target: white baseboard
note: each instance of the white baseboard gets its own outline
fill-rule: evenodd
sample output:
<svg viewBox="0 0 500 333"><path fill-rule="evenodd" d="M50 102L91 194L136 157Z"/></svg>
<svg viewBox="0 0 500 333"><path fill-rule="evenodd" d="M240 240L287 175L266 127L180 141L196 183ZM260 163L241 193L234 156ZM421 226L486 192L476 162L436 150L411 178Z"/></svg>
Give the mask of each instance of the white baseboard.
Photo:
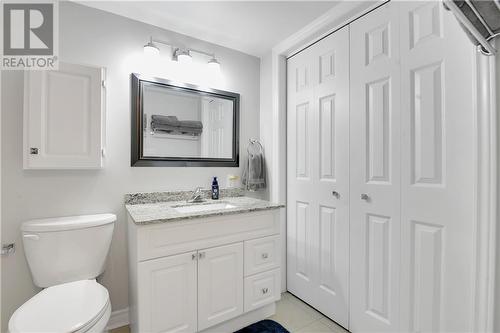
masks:
<svg viewBox="0 0 500 333"><path fill-rule="evenodd" d="M128 308L123 309L114 311L111 313L109 321L108 320L107 330L111 330L117 328L128 325L129 323L129 308Z"/></svg>

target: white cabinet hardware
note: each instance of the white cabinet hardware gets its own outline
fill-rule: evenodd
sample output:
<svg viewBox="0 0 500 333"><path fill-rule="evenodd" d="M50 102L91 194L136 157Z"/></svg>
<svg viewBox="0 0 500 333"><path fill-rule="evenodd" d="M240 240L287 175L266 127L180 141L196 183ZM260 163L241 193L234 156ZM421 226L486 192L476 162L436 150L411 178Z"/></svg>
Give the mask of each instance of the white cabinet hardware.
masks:
<svg viewBox="0 0 500 333"><path fill-rule="evenodd" d="M9 255L15 253L15 243L12 243L8 244L3 244L2 247L1 251L1 255Z"/></svg>

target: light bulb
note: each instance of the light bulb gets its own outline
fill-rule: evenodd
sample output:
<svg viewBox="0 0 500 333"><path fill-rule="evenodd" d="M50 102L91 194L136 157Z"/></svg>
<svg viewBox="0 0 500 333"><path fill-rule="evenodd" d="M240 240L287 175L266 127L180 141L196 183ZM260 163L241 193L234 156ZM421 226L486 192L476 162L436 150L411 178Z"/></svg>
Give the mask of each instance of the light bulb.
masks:
<svg viewBox="0 0 500 333"><path fill-rule="evenodd" d="M178 56L177 54L177 59L180 64L187 64L192 63L192 57L189 52L190 51L182 51L184 52L179 52Z"/></svg>
<svg viewBox="0 0 500 333"><path fill-rule="evenodd" d="M160 52L159 48L151 41L144 45L143 51L144 49L144 54L150 56L158 56Z"/></svg>
<svg viewBox="0 0 500 333"><path fill-rule="evenodd" d="M215 58L211 58L213 59L209 60L208 65L209 69L214 72L220 72L220 64Z"/></svg>

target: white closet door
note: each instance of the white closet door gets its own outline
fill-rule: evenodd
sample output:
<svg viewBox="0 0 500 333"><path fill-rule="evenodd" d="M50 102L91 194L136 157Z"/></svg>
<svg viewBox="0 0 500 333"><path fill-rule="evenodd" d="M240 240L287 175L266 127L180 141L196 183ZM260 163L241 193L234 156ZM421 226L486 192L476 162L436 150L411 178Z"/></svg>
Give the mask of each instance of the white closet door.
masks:
<svg viewBox="0 0 500 333"><path fill-rule="evenodd" d="M384 332L399 331L399 286L400 258L400 85L399 50L399 29L397 3L388 3L351 24L351 71L350 166L350 226L350 268L351 303L350 310L350 330L354 332L375 331Z"/></svg>
<svg viewBox="0 0 500 333"><path fill-rule="evenodd" d="M402 2L400 6L401 28L402 116L403 147L402 156L402 275L401 283L402 303L401 331L413 332L469 332L474 329L471 322L473 299L474 243L475 225L474 202L475 126L474 87L474 49L451 13L445 10L440 2Z"/></svg>
<svg viewBox="0 0 500 333"><path fill-rule="evenodd" d="M288 64L288 227L288 264L287 285L289 290L343 326L348 327L348 314L349 240L347 236L349 232L349 151L349 88L347 83L349 79L349 29L345 27L289 59Z"/></svg>

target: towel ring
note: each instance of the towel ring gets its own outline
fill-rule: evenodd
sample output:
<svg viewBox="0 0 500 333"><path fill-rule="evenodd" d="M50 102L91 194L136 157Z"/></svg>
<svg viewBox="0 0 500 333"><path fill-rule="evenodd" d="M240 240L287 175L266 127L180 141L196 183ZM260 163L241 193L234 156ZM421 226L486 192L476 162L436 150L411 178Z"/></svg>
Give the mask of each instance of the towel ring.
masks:
<svg viewBox="0 0 500 333"><path fill-rule="evenodd" d="M253 147L257 146L258 150L263 153L264 149L261 143L256 139L249 139L249 143L247 147L247 153L250 154L250 148Z"/></svg>

